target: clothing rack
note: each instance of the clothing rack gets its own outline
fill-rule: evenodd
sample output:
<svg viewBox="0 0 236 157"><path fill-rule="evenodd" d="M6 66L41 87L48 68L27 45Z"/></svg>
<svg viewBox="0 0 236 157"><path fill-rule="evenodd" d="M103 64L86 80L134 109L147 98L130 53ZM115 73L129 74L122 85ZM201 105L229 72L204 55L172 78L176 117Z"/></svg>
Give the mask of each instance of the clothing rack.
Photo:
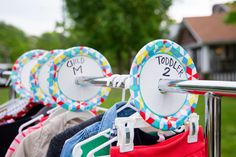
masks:
<svg viewBox="0 0 236 157"><path fill-rule="evenodd" d="M209 157L220 157L221 149L221 110L221 96L236 96L236 82L229 81L195 80L175 80L161 79L158 84L159 84L159 90L165 94L166 92L189 93L196 94L205 95L205 130L206 148ZM111 81L108 85L109 77L95 78L84 77L82 78L78 78L75 80L75 84L80 85L92 84L93 85L109 87L116 88L126 88L126 80L121 83L119 87L114 85ZM10 75L12 71L6 71L1 74L4 75ZM130 75L126 75L127 77Z"/></svg>
<svg viewBox="0 0 236 157"><path fill-rule="evenodd" d="M224 96L236 96L236 82L228 81L218 81L198 80L160 80L159 85L159 89L163 92L187 92L189 93L205 95L205 132L206 146L206 150L208 150L208 157L219 157L221 152L221 97Z"/></svg>
<svg viewBox="0 0 236 157"><path fill-rule="evenodd" d="M196 94L205 95L205 129L206 149L208 152L208 157L220 157L221 149L221 96L236 96L236 82L228 81L219 81L197 80L168 80L164 79L159 81L159 90L164 94L167 92L172 92L189 93ZM77 84L83 84L83 81L95 85L102 86L106 86L113 87L112 84L107 85L108 78L93 78L81 80L77 80ZM119 88L125 88L125 83L123 81Z"/></svg>

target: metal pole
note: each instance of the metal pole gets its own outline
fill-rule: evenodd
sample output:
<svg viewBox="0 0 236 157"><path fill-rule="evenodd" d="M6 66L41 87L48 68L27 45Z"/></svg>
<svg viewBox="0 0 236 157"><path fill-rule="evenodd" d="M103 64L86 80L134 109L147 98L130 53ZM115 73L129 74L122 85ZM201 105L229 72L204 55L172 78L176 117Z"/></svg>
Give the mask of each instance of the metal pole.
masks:
<svg viewBox="0 0 236 157"><path fill-rule="evenodd" d="M11 85L9 88L9 99L16 99L17 95L15 91Z"/></svg>
<svg viewBox="0 0 236 157"><path fill-rule="evenodd" d="M109 81L109 78L107 77L94 78L88 77L77 77L75 81L75 84L85 86L90 84L98 86L111 87L115 88L120 88L125 89L125 82L122 82L120 86L118 87L115 84L114 86L112 81ZM128 79L129 75L128 75L123 75L126 76ZM110 82L108 86L107 83L107 82Z"/></svg>
<svg viewBox="0 0 236 157"><path fill-rule="evenodd" d="M158 81L159 89L162 93L169 92L190 93L203 95L209 92L211 92L215 94L215 95L224 96L236 96L236 82L230 81L219 81L199 80L176 80L166 79L162 79ZM113 87L117 87L111 83L113 83L112 81L108 86L107 83L110 79L107 77L98 78L84 77L79 77L75 79L75 84L80 85L88 85L90 84L100 86ZM122 84L117 88L125 88L125 84L123 81Z"/></svg>
<svg viewBox="0 0 236 157"><path fill-rule="evenodd" d="M230 81L219 81L199 80L179 80L161 79L159 82L159 90L164 93L167 92L171 92L190 93L203 95L209 92L211 92L215 94L213 95L226 96L236 96L236 82Z"/></svg>
<svg viewBox="0 0 236 157"><path fill-rule="evenodd" d="M205 137L206 143L205 147L206 151L206 156L211 157L220 157L221 155L221 97L215 95L210 92L205 94Z"/></svg>

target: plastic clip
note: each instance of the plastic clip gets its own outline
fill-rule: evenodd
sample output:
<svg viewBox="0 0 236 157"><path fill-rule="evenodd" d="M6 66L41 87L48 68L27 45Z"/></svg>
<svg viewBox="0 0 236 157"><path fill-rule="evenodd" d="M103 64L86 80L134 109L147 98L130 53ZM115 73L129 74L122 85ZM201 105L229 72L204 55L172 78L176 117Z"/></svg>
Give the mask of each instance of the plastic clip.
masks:
<svg viewBox="0 0 236 157"><path fill-rule="evenodd" d="M134 145L133 141L134 139L134 129L135 119L127 117L128 118L116 118L115 120L115 124L117 128L117 133L118 141L117 145L120 146L120 152L128 152L133 150Z"/></svg>
<svg viewBox="0 0 236 157"><path fill-rule="evenodd" d="M192 113L189 117L189 122L190 124L189 129L190 127L189 131L188 140L187 142L189 143L193 143L198 141L198 137L199 125L199 115L195 113Z"/></svg>

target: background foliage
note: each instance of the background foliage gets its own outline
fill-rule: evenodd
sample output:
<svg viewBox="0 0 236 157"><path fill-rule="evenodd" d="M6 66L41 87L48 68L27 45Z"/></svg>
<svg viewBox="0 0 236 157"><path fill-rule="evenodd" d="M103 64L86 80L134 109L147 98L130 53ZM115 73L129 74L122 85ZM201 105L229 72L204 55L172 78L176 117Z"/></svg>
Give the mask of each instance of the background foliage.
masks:
<svg viewBox="0 0 236 157"><path fill-rule="evenodd" d="M65 0L67 9L69 16L73 23L71 31L71 35L74 35L80 45L81 44L96 48L96 49L105 54L105 55L111 63L113 67L117 67L119 73L121 73L125 70L129 70L132 59L142 46L151 41L158 38L162 38L165 31L164 25L168 22L168 17L166 13L168 8L171 4L171 0L148 0L144 1L140 0L118 0L114 1L108 0L91 0L87 1L79 0Z"/></svg>
<svg viewBox="0 0 236 157"><path fill-rule="evenodd" d="M25 33L21 30L11 25L5 24L4 22L0 22L0 59L2 59L4 61L8 61L8 60L12 61L16 60L21 53L29 49L29 41Z"/></svg>
<svg viewBox="0 0 236 157"><path fill-rule="evenodd" d="M228 3L227 6L228 6L230 10L225 17L225 22L231 24L236 24L236 1L235 1L231 3Z"/></svg>

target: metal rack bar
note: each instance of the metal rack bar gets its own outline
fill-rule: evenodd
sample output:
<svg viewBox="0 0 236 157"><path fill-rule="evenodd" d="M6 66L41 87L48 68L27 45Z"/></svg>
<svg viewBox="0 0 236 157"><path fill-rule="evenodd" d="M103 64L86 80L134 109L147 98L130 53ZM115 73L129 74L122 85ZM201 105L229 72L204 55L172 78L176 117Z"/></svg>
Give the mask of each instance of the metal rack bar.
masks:
<svg viewBox="0 0 236 157"><path fill-rule="evenodd" d="M174 80L164 79L159 81L159 90L163 92L177 92L186 93L186 92L190 93L203 95L209 92L211 92L215 95L222 96L236 96L236 82L228 81L219 81L199 80Z"/></svg>
<svg viewBox="0 0 236 157"><path fill-rule="evenodd" d="M166 79L162 79L158 82L159 86L159 90L164 93L167 92L175 92L186 93L198 94L203 95L209 92L211 92L216 95L221 96L236 96L236 82L228 81L219 81L199 80L176 80ZM77 78L75 82L78 85L82 85L91 84L99 86L107 86L107 83L109 78L105 77L101 78L96 78L80 77L82 78ZM124 88L125 84L123 82L119 88ZM109 87L113 87L112 81L109 85Z"/></svg>
<svg viewBox="0 0 236 157"><path fill-rule="evenodd" d="M206 141L205 146L206 153L208 157L220 157L221 151L221 97L215 95L211 93L207 93L206 95L205 93L205 99L206 103L205 108L205 137Z"/></svg>
<svg viewBox="0 0 236 157"><path fill-rule="evenodd" d="M123 81L119 87L114 86L112 80L109 84L108 86L107 83L109 80L109 78L108 77L96 78L82 77L78 77L75 81L76 84L79 85L86 85L90 84L98 86L111 87L116 88L120 88L124 89L125 88L125 84Z"/></svg>

